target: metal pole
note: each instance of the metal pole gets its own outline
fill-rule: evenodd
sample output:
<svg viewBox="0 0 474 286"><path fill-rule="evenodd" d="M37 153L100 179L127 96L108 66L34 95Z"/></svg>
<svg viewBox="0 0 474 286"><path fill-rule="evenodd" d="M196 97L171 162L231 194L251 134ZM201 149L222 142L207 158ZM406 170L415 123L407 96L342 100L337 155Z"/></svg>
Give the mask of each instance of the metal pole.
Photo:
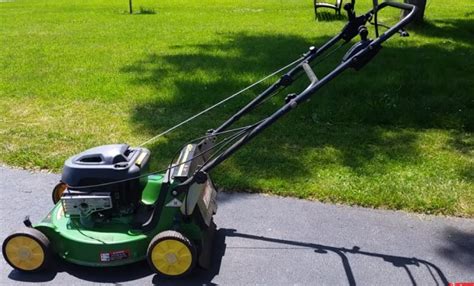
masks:
<svg viewBox="0 0 474 286"><path fill-rule="evenodd" d="M271 125L280 118L306 100L322 87L356 62L370 52L370 50L375 49L392 36L401 28L412 21L413 16L417 10L415 6L396 2L383 2L376 10L380 10L388 6L406 10L411 10L409 14L379 37L371 42L370 45L365 48L354 55L346 61L338 65L335 69L320 80L320 81L312 83L302 92L254 128L245 136L236 142L220 155L204 165L201 169L201 173L208 173L214 168L229 157L245 144L258 134ZM195 174L191 177L181 184L181 186L188 186L195 181Z"/></svg>
<svg viewBox="0 0 474 286"><path fill-rule="evenodd" d="M230 118L220 126L214 130L215 133L220 132L224 130L230 126L244 115L249 112L261 102L275 91L284 85L280 79L255 98L249 103ZM292 82L294 76L298 74L301 71L303 62L311 62L335 44L342 38L341 34L338 34L318 49L313 51L308 52L305 56L301 58L301 62L295 67L288 72L285 76Z"/></svg>

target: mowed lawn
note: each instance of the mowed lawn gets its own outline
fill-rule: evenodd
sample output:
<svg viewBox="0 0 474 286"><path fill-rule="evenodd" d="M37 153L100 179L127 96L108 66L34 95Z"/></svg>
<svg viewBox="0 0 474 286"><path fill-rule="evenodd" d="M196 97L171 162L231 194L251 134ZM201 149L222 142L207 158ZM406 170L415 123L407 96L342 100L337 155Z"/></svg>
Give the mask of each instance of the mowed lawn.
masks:
<svg viewBox="0 0 474 286"><path fill-rule="evenodd" d="M103 144L124 142L138 144L259 79L295 59L311 45L320 45L340 30L345 21L331 17L315 22L311 0L242 0L162 1L134 0L134 8L154 9L155 14L127 14L128 0L14 0L0 2L0 162L12 166L59 171L66 158L84 149ZM295 110L262 134L214 171L212 175L217 185L229 190L267 193L355 205L470 217L474 216L474 15L474 3L470 0L447 1L430 0L427 10L427 24L411 30L408 38L394 37L371 63L359 72L347 71L314 96L311 101ZM153 170L167 165L176 149L188 140L199 136L225 119L264 88L259 86L148 146L153 152ZM290 89L268 102L240 124L246 124L263 116L283 104L283 99ZM344 52L340 49L332 59L315 68L319 76L339 62ZM372 1L364 0L357 4L360 12L368 9ZM385 16L392 21L398 12Z"/></svg>

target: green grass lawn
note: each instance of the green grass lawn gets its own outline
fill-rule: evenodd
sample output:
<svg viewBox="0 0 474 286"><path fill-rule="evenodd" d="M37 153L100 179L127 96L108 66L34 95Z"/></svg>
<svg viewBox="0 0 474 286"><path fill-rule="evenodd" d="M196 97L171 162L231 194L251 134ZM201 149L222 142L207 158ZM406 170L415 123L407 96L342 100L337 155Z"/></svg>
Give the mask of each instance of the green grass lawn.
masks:
<svg viewBox="0 0 474 286"><path fill-rule="evenodd" d="M127 14L128 1L108 0L19 0L0 3L0 161L11 166L59 170L67 157L95 145L124 142L138 144L295 59L311 45L319 45L338 32L344 24L343 20L314 21L312 1L294 0L242 0L164 1L134 0L135 7L155 10L155 14ZM409 38L394 37L371 63L360 72L348 71L331 83L305 104L274 125L214 171L213 178L219 186L233 190L269 193L365 206L473 217L474 213L474 5L471 0L446 1L430 0L427 9L427 23L418 29L409 29ZM165 167L178 146L214 127L263 88L257 88L152 144L154 168ZM260 118L283 103L284 93L257 110L245 123ZM330 69L344 55L342 50L335 59L326 61L315 69L319 75ZM358 3L359 10L367 10L372 0ZM385 18L392 21L396 14L390 13Z"/></svg>

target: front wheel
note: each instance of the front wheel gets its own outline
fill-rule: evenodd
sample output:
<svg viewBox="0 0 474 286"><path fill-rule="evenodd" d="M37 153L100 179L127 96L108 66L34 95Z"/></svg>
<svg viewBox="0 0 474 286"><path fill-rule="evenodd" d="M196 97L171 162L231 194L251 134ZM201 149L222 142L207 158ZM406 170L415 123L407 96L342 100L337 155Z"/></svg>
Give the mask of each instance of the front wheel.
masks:
<svg viewBox="0 0 474 286"><path fill-rule="evenodd" d="M190 273L193 269L196 263L197 258L196 249L190 240L180 233L176 231L168 230L170 231L163 231L155 236L150 243L147 252L147 259L150 266L154 271L163 276L175 278L182 277Z"/></svg>
<svg viewBox="0 0 474 286"><path fill-rule="evenodd" d="M51 258L50 242L44 234L33 228L26 228L8 236L4 241L2 247L2 252L5 259L12 267L18 270L26 272L33 272L42 270L49 265Z"/></svg>

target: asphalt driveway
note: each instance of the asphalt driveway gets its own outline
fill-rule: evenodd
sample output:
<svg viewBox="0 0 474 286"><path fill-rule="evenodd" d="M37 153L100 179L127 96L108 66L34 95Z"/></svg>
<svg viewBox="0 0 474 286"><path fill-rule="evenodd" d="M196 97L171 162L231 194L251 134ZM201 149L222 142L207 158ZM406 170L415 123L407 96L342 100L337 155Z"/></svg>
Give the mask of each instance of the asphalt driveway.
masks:
<svg viewBox="0 0 474 286"><path fill-rule="evenodd" d="M219 208L215 218L218 228L213 257L213 268L209 271L198 271L184 280L165 280L151 273L146 263L138 263L130 266L102 269L83 267L61 262L54 271L40 274L27 274L13 271L0 256L0 284L7 285L36 282L48 285L86 285L93 284L148 285L154 283L160 285L314 285L442 285L451 282L474 282L474 220L419 215L399 212L333 205L294 199L250 194L237 194L219 193ZM57 174L34 173L0 167L0 191L2 203L0 207L0 237L2 241L10 233L21 226L24 215L30 215L32 222L42 219L52 207L50 191L59 178Z"/></svg>

